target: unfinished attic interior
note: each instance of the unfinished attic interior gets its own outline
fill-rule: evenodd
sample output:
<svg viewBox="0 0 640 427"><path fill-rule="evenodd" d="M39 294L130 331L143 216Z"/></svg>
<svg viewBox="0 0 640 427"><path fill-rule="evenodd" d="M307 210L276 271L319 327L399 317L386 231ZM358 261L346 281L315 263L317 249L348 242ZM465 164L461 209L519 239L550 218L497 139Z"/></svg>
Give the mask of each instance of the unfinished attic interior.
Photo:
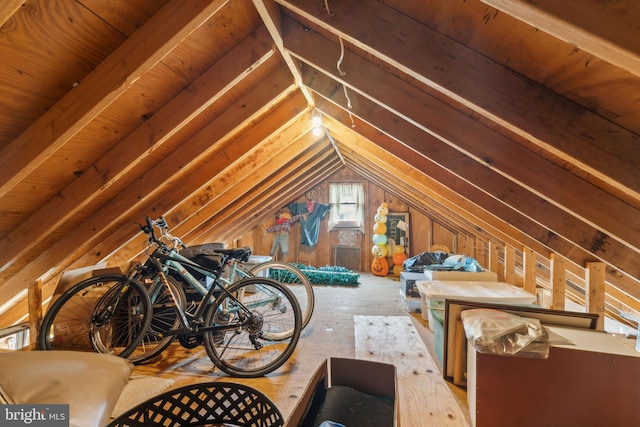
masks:
<svg viewBox="0 0 640 427"><path fill-rule="evenodd" d="M538 304L558 310L576 306L600 315L598 329L604 329L606 318L635 329L640 310L640 3L634 1L420 0L4 0L0 10L0 329L29 322L36 327L64 271L94 266L118 267L143 258L146 238L138 226L146 216L163 217L188 246L218 241L228 248L251 246L254 254L269 255L273 234L267 231L281 207L303 202L310 193L316 202L329 204L332 184L362 184L364 213L361 227L328 229L330 215L321 221L317 245L300 245L300 228L292 228L288 260L315 267L346 264L354 272L369 272L374 256L371 251L375 211L384 201L391 212L408 213L407 256L439 249L472 257L503 280L538 295ZM319 133L311 122L314 117L322 118Z"/></svg>

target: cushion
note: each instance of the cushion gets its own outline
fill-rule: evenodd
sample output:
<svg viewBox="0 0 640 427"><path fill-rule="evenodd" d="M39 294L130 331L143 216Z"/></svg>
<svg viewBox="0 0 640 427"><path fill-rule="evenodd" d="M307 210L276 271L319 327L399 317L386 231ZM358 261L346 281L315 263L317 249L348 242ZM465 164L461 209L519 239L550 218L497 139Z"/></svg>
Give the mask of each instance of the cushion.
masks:
<svg viewBox="0 0 640 427"><path fill-rule="evenodd" d="M133 370L133 365L126 359L111 355L86 352L68 351L18 351L14 352L0 353L0 392L10 403L21 404L69 404L70 426L87 427L95 426L100 427L107 423L117 401Z"/></svg>

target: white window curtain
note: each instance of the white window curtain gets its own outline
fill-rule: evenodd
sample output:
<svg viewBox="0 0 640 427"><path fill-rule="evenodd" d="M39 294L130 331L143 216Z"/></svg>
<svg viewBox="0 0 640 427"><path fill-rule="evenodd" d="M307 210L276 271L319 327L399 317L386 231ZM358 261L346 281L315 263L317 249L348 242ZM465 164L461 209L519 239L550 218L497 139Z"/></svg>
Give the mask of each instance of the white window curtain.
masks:
<svg viewBox="0 0 640 427"><path fill-rule="evenodd" d="M364 232L364 196L363 185L360 183L336 183L330 185L330 193L331 213L328 226L329 230L339 227L346 227L359 228L361 232Z"/></svg>

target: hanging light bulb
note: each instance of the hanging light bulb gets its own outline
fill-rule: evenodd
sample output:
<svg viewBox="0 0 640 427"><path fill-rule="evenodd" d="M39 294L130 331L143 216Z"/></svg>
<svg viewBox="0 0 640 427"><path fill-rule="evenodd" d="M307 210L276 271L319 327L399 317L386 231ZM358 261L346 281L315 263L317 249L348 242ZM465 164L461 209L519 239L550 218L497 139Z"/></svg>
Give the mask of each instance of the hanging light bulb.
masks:
<svg viewBox="0 0 640 427"><path fill-rule="evenodd" d="M317 110L314 109L312 113L312 124L313 128L320 128L322 125L322 117L321 113Z"/></svg>
<svg viewBox="0 0 640 427"><path fill-rule="evenodd" d="M315 137L319 137L322 133L322 128L320 127L314 127L312 131L312 132Z"/></svg>

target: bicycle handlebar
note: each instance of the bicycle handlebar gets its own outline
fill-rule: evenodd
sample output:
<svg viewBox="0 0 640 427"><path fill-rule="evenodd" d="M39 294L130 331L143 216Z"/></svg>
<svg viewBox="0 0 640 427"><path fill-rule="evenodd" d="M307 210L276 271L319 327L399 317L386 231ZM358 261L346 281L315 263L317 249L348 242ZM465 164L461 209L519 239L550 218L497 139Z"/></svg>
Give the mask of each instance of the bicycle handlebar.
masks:
<svg viewBox="0 0 640 427"><path fill-rule="evenodd" d="M172 235L168 231L168 225L164 217L160 216L157 220L153 220L148 216L145 217L146 226L140 225L141 230L146 233L149 237L149 241L156 244L161 247L169 247L166 243L161 240L163 236L167 238L173 243L174 247L179 247L184 248L188 247L181 241L181 239ZM158 238L155 232L154 226L159 228L161 231L161 236L162 237Z"/></svg>

